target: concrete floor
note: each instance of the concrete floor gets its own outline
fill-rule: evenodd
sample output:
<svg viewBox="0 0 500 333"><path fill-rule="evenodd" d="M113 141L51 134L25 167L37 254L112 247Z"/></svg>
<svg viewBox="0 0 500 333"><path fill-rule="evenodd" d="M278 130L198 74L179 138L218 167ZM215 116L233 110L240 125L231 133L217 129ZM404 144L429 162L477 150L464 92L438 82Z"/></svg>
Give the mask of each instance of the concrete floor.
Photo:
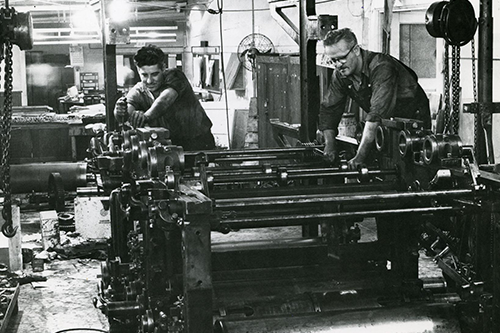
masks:
<svg viewBox="0 0 500 333"><path fill-rule="evenodd" d="M55 333L63 329L76 328L95 328L107 330L108 326L106 317L97 309L93 307L92 299L96 294L98 280L97 276L100 272L100 265L98 260L86 260L72 259L70 260L55 260L45 265L45 270L41 273L36 273L47 277L47 281L22 285L18 299L19 311L17 315L11 317L6 333ZM83 330L75 332L89 332ZM27 274L31 269L26 269Z"/></svg>
<svg viewBox="0 0 500 333"><path fill-rule="evenodd" d="M82 328L101 329L107 332L108 326L107 319L99 309L94 308L92 300L97 294L98 275L100 274L100 261L95 259L72 259L64 260L57 259L50 261L45 261L43 272L33 272L31 264L25 264L22 273L28 276L33 275L47 277L45 282L34 282L21 285L18 300L19 312L11 317L4 333L54 333L64 330L78 328L83 330L71 330L71 332L90 332ZM22 244L23 248L36 249L42 249L39 225L35 222L39 213L21 213L21 221L23 240Z"/></svg>
<svg viewBox="0 0 500 333"><path fill-rule="evenodd" d="M19 312L11 318L4 333L55 333L69 329L73 332L90 332L84 328L100 329L104 331L108 329L107 318L97 309L93 305L93 299L97 294L98 275L100 274L100 261L95 259L78 259L62 260L57 259L45 263L44 272L33 273L30 263L26 265L23 273L41 275L47 278L47 282L33 282L21 286L19 297ZM242 230L225 235L213 233L212 243L253 239L286 238L300 237L300 227L285 227L285 228ZM23 229L23 248L41 247L41 237L36 224L36 215L21 214ZM376 237L376 227L374 221L369 221L360 225L362 232L362 241L373 241ZM421 270L426 275L440 275L431 259L426 257L421 253ZM82 328L82 330L72 330L77 328Z"/></svg>

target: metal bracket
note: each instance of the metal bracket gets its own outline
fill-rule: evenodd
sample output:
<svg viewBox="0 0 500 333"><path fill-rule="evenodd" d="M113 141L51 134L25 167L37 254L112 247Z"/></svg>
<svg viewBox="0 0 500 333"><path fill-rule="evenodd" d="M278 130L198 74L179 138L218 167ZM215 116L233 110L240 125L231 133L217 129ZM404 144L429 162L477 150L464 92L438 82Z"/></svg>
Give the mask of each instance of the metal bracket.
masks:
<svg viewBox="0 0 500 333"><path fill-rule="evenodd" d="M482 102L478 103L472 103L464 104L463 107L463 112L466 113L481 114L485 113L487 114L500 113L500 103L490 102Z"/></svg>
<svg viewBox="0 0 500 333"><path fill-rule="evenodd" d="M287 137L294 139L300 140L300 125L294 125L279 121L279 119L270 119L270 123L272 127L273 131L273 135L277 143L282 147L290 147L294 145L289 141Z"/></svg>
<svg viewBox="0 0 500 333"><path fill-rule="evenodd" d="M293 22L282 10L295 7L299 10L299 0L268 0L271 11L271 15L275 20L296 43L300 45L300 30ZM307 15L307 21L305 23L307 35L306 39L315 40L320 40L324 38L329 31L334 30L338 28L338 17L334 15Z"/></svg>
<svg viewBox="0 0 500 333"><path fill-rule="evenodd" d="M283 9L297 7L300 1L296 0L289 0L285 1L279 0L269 0L270 11L271 15L284 31L298 44L300 43L299 30L293 22L283 11Z"/></svg>

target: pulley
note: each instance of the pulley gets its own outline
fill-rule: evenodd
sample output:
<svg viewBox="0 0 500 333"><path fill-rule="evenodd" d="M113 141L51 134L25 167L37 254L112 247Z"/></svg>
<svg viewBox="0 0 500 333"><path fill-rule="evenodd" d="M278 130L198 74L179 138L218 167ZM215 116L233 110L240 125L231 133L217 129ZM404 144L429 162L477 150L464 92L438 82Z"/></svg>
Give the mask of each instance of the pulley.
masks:
<svg viewBox="0 0 500 333"><path fill-rule="evenodd" d="M431 36L438 38L444 38L450 45L461 46L465 45L474 38L477 27L477 20L475 16L474 9L468 0L453 0L449 1L442 1L433 3L426 12L425 19L426 29Z"/></svg>
<svg viewBox="0 0 500 333"><path fill-rule="evenodd" d="M30 13L16 12L14 8L0 8L0 18L1 22L0 27L0 42L4 43L7 39L12 43L18 45L21 50L30 50L33 46L33 27L32 18Z"/></svg>

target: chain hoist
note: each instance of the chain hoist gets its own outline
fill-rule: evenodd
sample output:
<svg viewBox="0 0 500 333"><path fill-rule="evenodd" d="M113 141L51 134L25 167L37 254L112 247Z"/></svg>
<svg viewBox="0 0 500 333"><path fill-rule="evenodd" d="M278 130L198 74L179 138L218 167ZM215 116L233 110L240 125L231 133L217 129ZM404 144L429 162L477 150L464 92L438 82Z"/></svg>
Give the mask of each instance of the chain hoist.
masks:
<svg viewBox="0 0 500 333"><path fill-rule="evenodd" d="M460 47L453 45L452 48L452 64L451 83L452 97L451 95L452 103L451 118L452 125L452 129L451 134L458 134L460 115L461 86L460 85Z"/></svg>
<svg viewBox="0 0 500 333"><path fill-rule="evenodd" d="M474 103L478 102L477 84L476 71L476 66L475 45L475 41L473 38L471 41L471 47L472 69L472 73L473 93ZM474 114L474 146L473 144L476 160L478 157L479 139L478 134L479 116L478 114Z"/></svg>
<svg viewBox="0 0 500 333"><path fill-rule="evenodd" d="M445 51L445 62L443 71L444 79L444 109L445 121L444 132L450 134L458 134L460 119L461 96L460 75L460 47L452 45L451 74L451 80L450 82L449 57L449 46L446 42ZM451 91L451 98L450 95L450 89ZM451 105L449 104L451 99Z"/></svg>
<svg viewBox="0 0 500 333"><path fill-rule="evenodd" d="M444 84L444 125L443 131L445 134L448 130L451 117L450 116L450 96L449 94L450 90L449 67L449 44L445 41L444 56L444 66L443 70Z"/></svg>
<svg viewBox="0 0 500 333"><path fill-rule="evenodd" d="M460 47L465 45L473 40L478 24L472 4L467 0L455 0L451 1L441 1L433 3L428 9L425 16L425 25L428 32L431 36L438 38L443 38L445 43L444 90L444 96L445 112L444 117L445 121L444 132L454 134L458 133L459 124L461 91L460 82ZM451 66L451 110L450 107L450 88L449 53L448 49L451 44L452 49Z"/></svg>
<svg viewBox="0 0 500 333"><path fill-rule="evenodd" d="M12 106L12 92L13 88L12 79L12 44L9 40L5 40L2 49L3 53L2 57L5 62L4 85L4 101L2 117L2 175L4 198L2 213L2 215L5 221L1 228L3 234L7 237L12 237L15 235L17 228L12 228L12 202L10 180L10 152L11 130Z"/></svg>
<svg viewBox="0 0 500 333"><path fill-rule="evenodd" d="M10 181L10 153L11 131L12 107L13 75L13 44L18 45L22 50L31 49L33 44L32 31L33 31L31 17L29 13L17 13L14 8L8 7L8 1L6 1L6 8L0 8L0 63L5 61L4 72L4 100L3 109L1 113L1 141L0 139L2 153L1 162L1 176L4 199L2 211L2 216L5 221L1 228L3 234L7 237L12 237L16 234L17 228L12 226L12 201Z"/></svg>

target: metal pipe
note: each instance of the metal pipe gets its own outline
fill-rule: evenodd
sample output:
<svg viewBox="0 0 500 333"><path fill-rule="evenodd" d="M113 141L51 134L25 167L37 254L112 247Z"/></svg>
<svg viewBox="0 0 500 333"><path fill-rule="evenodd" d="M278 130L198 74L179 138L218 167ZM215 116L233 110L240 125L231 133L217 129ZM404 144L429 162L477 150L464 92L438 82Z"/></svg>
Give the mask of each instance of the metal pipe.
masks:
<svg viewBox="0 0 500 333"><path fill-rule="evenodd" d="M136 316L144 313L144 308L142 304L138 302L134 301L113 301L115 302L110 302L106 304L105 311L107 315L111 318L123 318Z"/></svg>
<svg viewBox="0 0 500 333"><path fill-rule="evenodd" d="M389 333L425 333L456 333L461 331L453 304L428 304L430 305L376 309L360 311L334 312L322 312L313 314L280 316L265 318L259 318L227 320L216 320L214 327L214 333L268 332L279 333L328 333L380 332Z"/></svg>
<svg viewBox="0 0 500 333"><path fill-rule="evenodd" d="M345 195L349 193L363 193L369 191L372 193L378 193L382 192L387 193L395 193L395 189L398 185L391 181L383 181L385 182L362 183L354 183L330 184L303 186L289 186L266 188L240 188L236 191L233 189L221 189L212 193L211 197L216 202L220 199L231 199L240 198L261 197L265 194L267 198L272 197L276 197L284 195L290 196L295 195L319 195L326 194L331 195L335 193Z"/></svg>
<svg viewBox="0 0 500 333"><path fill-rule="evenodd" d="M325 246L320 237L314 238L298 238L278 239L264 240L242 241L233 242L213 243L211 247L212 252L216 252L219 253L236 251L261 250L274 248L293 247L302 247L321 246Z"/></svg>
<svg viewBox="0 0 500 333"><path fill-rule="evenodd" d="M405 214L420 214L461 212L463 208L447 206L445 207L434 207L414 208L364 211L350 212L327 213L315 214L304 214L292 215L270 216L249 217L234 219L221 220L219 224L235 229L272 227L281 226L297 226L315 222L320 219L347 218L354 218L375 217L384 215Z"/></svg>
<svg viewBox="0 0 500 333"><path fill-rule="evenodd" d="M263 155L265 156L239 156L231 157L217 158L213 161L217 163L232 162L237 162L254 161L271 160L286 159L290 159L294 158L289 155L277 156Z"/></svg>
<svg viewBox="0 0 500 333"><path fill-rule="evenodd" d="M286 154L304 152L313 152L314 148L323 147L319 145L317 146L306 146L302 147L282 148L255 149L234 150L216 151L204 151L203 153L209 156L215 156L220 157L232 155L255 155L272 154L281 153ZM200 154L200 152L185 152L185 156L195 156Z"/></svg>
<svg viewBox="0 0 500 333"><path fill-rule="evenodd" d="M299 154L307 153L312 155L315 148L323 146L303 146L305 147L281 148L255 149L239 150L210 151L196 152L185 152L184 155L187 160L192 161L201 154L207 157L207 162L212 162L216 160L223 162L227 162L230 158L229 156L244 158L242 159L249 161L261 159L269 159L269 157L263 157L263 155L280 155L289 159L296 159ZM272 156L270 157L276 158L276 156Z"/></svg>
<svg viewBox="0 0 500 333"><path fill-rule="evenodd" d="M51 173L59 173L62 178L65 191L76 190L77 187L82 187L87 185L87 163L59 162L48 162L46 163L36 163L13 165L10 166L11 176L11 181L12 193L48 192L48 180Z"/></svg>
<svg viewBox="0 0 500 333"><path fill-rule="evenodd" d="M375 193L359 194L339 196L330 194L318 195L305 195L283 196L278 198L262 197L227 199L220 199L215 201L215 208L219 209L226 208L257 206L263 206L318 203L343 203L357 201L400 200L432 199L443 198L449 199L467 196L475 194L474 190L464 189L459 190L416 192L388 193Z"/></svg>
<svg viewBox="0 0 500 333"><path fill-rule="evenodd" d="M291 180L295 179L319 177L325 178L326 177L337 177L341 178L348 177L348 178L361 176L360 172L356 171L345 171L341 172L336 170L321 169L315 170L310 168L308 171L304 170L283 170L283 173L287 173L286 179ZM229 175L217 177L214 178L214 183L217 184L221 183L238 182L273 180L279 180L281 172L275 171L272 173L267 173L240 175ZM365 177L383 176L396 174L396 170L376 170L372 171L369 171L367 175L362 175Z"/></svg>
<svg viewBox="0 0 500 333"><path fill-rule="evenodd" d="M321 163L315 162L317 163L295 163L292 165L289 164L285 165L278 164L250 165L242 165L226 167L225 166L207 167L207 171L211 172L215 176L233 175L234 174L238 175L245 174L269 173L274 172L280 167L284 167L288 170L313 170L336 171L340 171L340 168L326 167L325 168L324 163L320 162ZM317 168L313 167L316 165L318 166Z"/></svg>

